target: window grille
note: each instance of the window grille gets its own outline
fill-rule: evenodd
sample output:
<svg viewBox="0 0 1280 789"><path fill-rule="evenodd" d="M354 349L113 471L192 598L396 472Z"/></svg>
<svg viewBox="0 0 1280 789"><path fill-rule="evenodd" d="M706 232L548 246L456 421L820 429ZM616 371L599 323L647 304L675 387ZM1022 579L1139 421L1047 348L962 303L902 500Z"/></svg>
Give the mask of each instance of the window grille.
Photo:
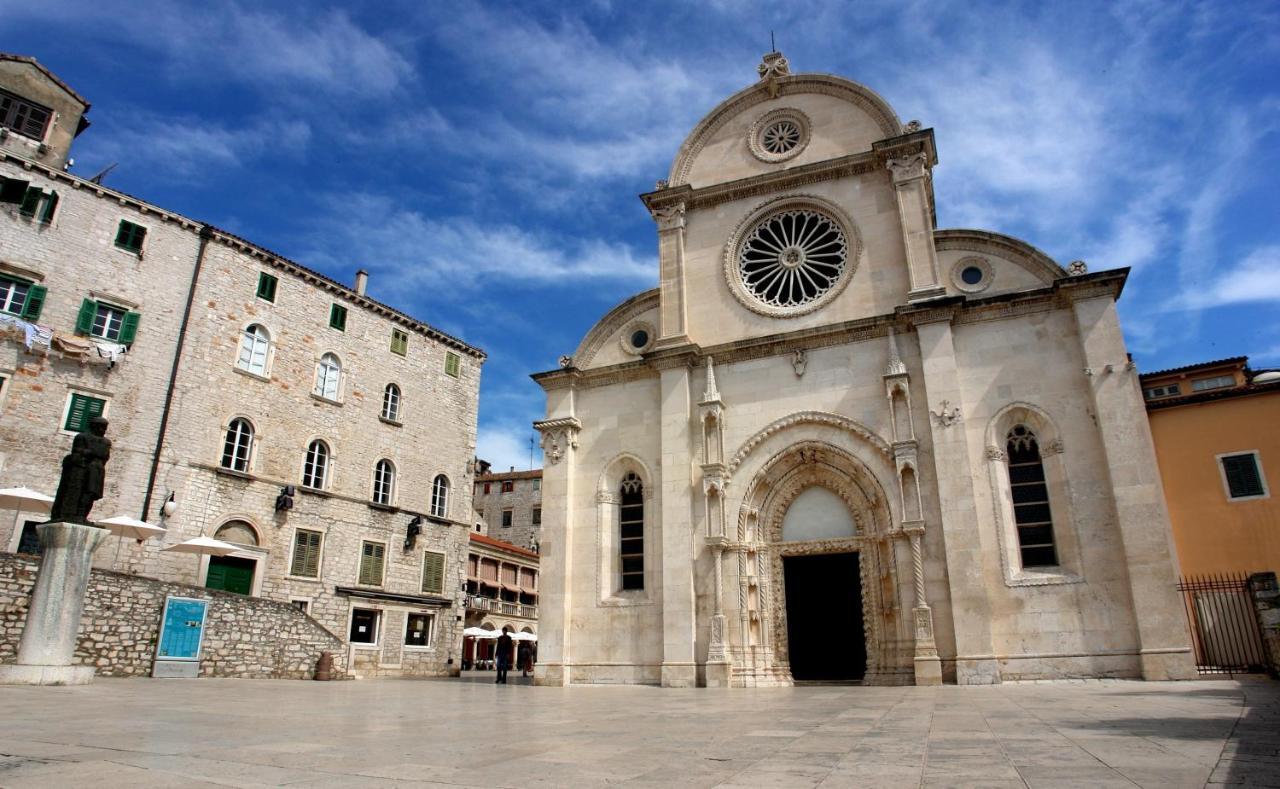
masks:
<svg viewBox="0 0 1280 789"><path fill-rule="evenodd" d="M622 481L620 487L621 500L620 507L620 531L619 552L621 567L621 585L623 590L642 590L644 586L644 507L642 482L634 472L629 472Z"/></svg>
<svg viewBox="0 0 1280 789"><path fill-rule="evenodd" d="M237 360L237 366L246 371L262 376L266 376L270 340L269 335L265 328L260 325L254 324L246 328L242 334L240 348Z"/></svg>
<svg viewBox="0 0 1280 789"><path fill-rule="evenodd" d="M254 433L252 425L245 419L237 418L232 420L225 434L224 447L221 464L223 468L239 472L247 472L249 468L250 456Z"/></svg>
<svg viewBox="0 0 1280 789"><path fill-rule="evenodd" d="M1046 477L1035 434L1024 425L1015 425L1007 435L1007 459L1014 514L1023 568L1057 566L1057 558Z"/></svg>
<svg viewBox="0 0 1280 789"><path fill-rule="evenodd" d="M395 478L395 469L391 461L384 459L378 461L375 467L373 498L375 503L388 506L392 503Z"/></svg>
<svg viewBox="0 0 1280 789"><path fill-rule="evenodd" d="M309 444L306 455L302 479L303 486L314 489L324 489L327 478L327 471L329 460L329 450L326 444L319 440L314 440Z"/></svg>

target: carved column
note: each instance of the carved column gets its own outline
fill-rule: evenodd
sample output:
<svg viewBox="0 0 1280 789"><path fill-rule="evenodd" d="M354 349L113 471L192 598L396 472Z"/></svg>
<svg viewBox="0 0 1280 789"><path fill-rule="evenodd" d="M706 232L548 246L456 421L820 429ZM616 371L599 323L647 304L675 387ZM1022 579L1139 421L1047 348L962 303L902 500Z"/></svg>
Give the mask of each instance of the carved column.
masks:
<svg viewBox="0 0 1280 789"><path fill-rule="evenodd" d="M573 545L575 517L573 502L575 466L573 450L577 447L577 437L582 424L575 417L567 416L535 422L534 427L541 433L545 464L542 490L544 517L542 552L540 562L540 595L539 660L535 670L535 683L542 685L566 685L570 683L572 615L571 579L573 574Z"/></svg>
<svg viewBox="0 0 1280 789"><path fill-rule="evenodd" d="M722 537L708 539L708 546L712 549L714 591L710 641L706 668L706 687L729 687L731 670L727 647L726 620L723 610L723 578L722 561L727 539Z"/></svg>
<svg viewBox="0 0 1280 789"><path fill-rule="evenodd" d="M660 279L660 320L658 346L677 345L688 342L685 267L686 205L681 202L675 204L652 209L652 215L658 227Z"/></svg>
<svg viewBox="0 0 1280 789"><path fill-rule="evenodd" d="M892 177L899 211L904 247L911 285L908 301L913 302L945 295L945 289L941 283L936 251L933 240L933 217L931 203L929 157L927 152L922 151L895 158L888 159L886 165Z"/></svg>
<svg viewBox="0 0 1280 789"><path fill-rule="evenodd" d="M908 531L912 565L915 602L913 613L915 644L914 664L916 685L942 685L941 666L935 641L932 612L927 602L923 561L923 544L924 529L922 526Z"/></svg>

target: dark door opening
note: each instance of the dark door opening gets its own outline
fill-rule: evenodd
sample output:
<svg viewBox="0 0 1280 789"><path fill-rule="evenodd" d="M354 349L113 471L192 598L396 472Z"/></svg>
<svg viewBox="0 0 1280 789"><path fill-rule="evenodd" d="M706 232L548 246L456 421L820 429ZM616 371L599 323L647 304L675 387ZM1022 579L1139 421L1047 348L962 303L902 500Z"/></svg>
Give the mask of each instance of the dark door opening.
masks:
<svg viewBox="0 0 1280 789"><path fill-rule="evenodd" d="M223 590L247 595L251 594L254 573L257 565L256 560L227 556L210 556L205 588Z"/></svg>
<svg viewBox="0 0 1280 789"><path fill-rule="evenodd" d="M866 650L862 612L859 556L854 553L783 557L790 667L796 681L857 681L864 677L866 669Z"/></svg>

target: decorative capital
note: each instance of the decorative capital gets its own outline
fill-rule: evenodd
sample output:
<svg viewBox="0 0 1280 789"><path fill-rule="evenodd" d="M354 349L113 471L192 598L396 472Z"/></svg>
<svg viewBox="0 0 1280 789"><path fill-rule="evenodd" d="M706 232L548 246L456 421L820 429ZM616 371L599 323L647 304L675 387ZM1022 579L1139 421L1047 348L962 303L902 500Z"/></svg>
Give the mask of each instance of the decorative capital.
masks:
<svg viewBox="0 0 1280 789"><path fill-rule="evenodd" d="M928 171L928 157L924 151L899 158L888 159L886 165L890 172L895 183L900 183L925 177Z"/></svg>
<svg viewBox="0 0 1280 789"><path fill-rule="evenodd" d="M544 451L544 457L550 465L556 465L564 456L569 449L576 449L578 445L577 435L581 429L581 422L573 416L537 421L533 423L534 428L542 434L541 446Z"/></svg>
<svg viewBox="0 0 1280 789"><path fill-rule="evenodd" d="M1065 448L1062 439L1058 438L1054 438L1040 447L1040 452L1042 456L1061 454L1065 451Z"/></svg>
<svg viewBox="0 0 1280 789"><path fill-rule="evenodd" d="M682 229L686 226L686 204L681 202L671 205L651 209L651 214L658 226L659 232Z"/></svg>
<svg viewBox="0 0 1280 789"><path fill-rule="evenodd" d="M612 504L617 503L617 498L613 492L609 490L598 490L596 494L596 502L600 504Z"/></svg>
<svg viewBox="0 0 1280 789"><path fill-rule="evenodd" d="M986 446L985 453L986 459L990 461L997 461L1001 462L1005 460L1005 454L1003 450L996 446Z"/></svg>

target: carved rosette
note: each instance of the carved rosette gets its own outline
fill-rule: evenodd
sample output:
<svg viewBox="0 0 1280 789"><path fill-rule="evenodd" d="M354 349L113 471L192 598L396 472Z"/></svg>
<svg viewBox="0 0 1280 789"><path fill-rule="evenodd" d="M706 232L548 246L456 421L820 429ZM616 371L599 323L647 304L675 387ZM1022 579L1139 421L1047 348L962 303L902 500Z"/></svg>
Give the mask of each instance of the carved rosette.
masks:
<svg viewBox="0 0 1280 789"><path fill-rule="evenodd" d="M542 434L541 444L546 462L551 465L557 465L570 449L576 449L578 445L578 435L581 429L581 422L574 417L564 417L560 418L537 421L532 426Z"/></svg>

